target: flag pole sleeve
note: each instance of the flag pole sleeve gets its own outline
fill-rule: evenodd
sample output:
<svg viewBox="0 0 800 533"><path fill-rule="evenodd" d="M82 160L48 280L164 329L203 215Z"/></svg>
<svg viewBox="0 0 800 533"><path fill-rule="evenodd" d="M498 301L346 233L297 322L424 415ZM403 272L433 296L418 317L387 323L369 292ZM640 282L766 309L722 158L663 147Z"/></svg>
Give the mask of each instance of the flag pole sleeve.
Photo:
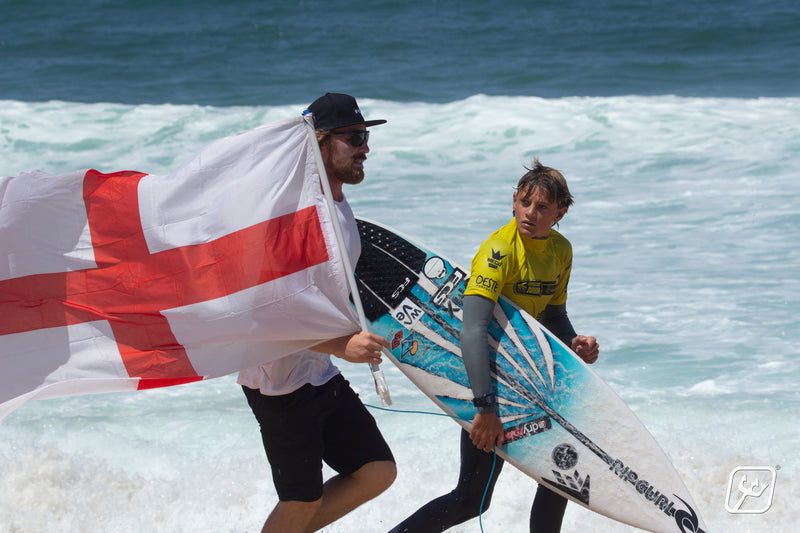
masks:
<svg viewBox="0 0 800 533"><path fill-rule="evenodd" d="M355 279L353 267L350 262L348 254L343 251L344 244L341 226L337 217L334 202L313 124L311 112L305 112L304 119L314 152L317 165L319 170L322 189L328 206L340 254L353 298L354 305L359 319L360 326L363 331L369 331L365 315ZM376 391L382 401L383 406L390 406L392 403L384 374L379 365L370 363L370 368L375 383Z"/></svg>

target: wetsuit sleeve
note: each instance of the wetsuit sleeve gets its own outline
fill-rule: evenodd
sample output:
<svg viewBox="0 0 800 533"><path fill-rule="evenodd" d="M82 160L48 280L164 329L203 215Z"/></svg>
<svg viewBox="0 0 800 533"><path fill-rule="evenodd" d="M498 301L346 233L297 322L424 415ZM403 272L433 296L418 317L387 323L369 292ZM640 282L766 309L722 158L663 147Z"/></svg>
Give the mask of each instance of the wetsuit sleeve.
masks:
<svg viewBox="0 0 800 533"><path fill-rule="evenodd" d="M572 339L577 335L567 314L566 308L566 304L553 305L551 304L544 309L539 318L539 322L567 346L571 346Z"/></svg>
<svg viewBox="0 0 800 533"><path fill-rule="evenodd" d="M474 397L481 397L492 392L490 378L488 336L488 326L496 302L485 297L476 295L468 295L463 298L463 319L460 337L462 356Z"/></svg>

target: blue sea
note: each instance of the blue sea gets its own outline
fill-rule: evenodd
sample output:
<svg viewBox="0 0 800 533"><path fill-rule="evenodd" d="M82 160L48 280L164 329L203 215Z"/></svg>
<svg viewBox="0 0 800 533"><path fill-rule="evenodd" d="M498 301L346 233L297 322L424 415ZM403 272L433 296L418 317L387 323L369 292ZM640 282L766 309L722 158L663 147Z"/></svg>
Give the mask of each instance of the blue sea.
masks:
<svg viewBox="0 0 800 533"><path fill-rule="evenodd" d="M107 172L128 169L163 175L206 144L226 135L300 113L314 98L328 91L353 93L367 118L386 118L389 123L373 129L365 183L345 190L356 213L391 226L464 265L489 233L510 219L512 187L535 157L565 173L576 201L559 228L573 243L575 254L568 309L577 331L598 337L602 355L593 368L620 395L653 434L688 486L711 532L790 532L800 520L800 348L800 4L794 0L707 0L703 2L642 0L482 1L460 0L345 2L341 0L252 1L173 0L0 0L0 176L38 169L57 174L90 167ZM233 375L206 382L145 392L76 397L27 403L0 424L0 532L257 532L276 499L257 426ZM435 413L438 409L388 362L383 365L397 413L372 409L398 460L399 478L387 492L325 529L325 533L385 531L429 499L453 488L458 473L458 426ZM535 482L507 466L481 525L486 532L525 532ZM725 511L729 474L740 466L772 466L777 472L772 506L761 514L732 514ZM634 529L570 504L562 531L628 532ZM344 363L340 366L367 404L379 406L367 368ZM481 531L478 519L451 531Z"/></svg>

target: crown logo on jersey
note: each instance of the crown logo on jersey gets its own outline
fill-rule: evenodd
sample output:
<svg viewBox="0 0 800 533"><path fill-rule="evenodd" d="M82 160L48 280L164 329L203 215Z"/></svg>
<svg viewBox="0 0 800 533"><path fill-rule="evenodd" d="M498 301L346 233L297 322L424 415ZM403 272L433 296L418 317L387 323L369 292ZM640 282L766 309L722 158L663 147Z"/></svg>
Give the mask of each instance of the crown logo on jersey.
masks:
<svg viewBox="0 0 800 533"><path fill-rule="evenodd" d="M507 254L503 255L499 252L493 249L492 248L491 257L487 258L487 263L489 268L496 269L501 265L501 261L507 256Z"/></svg>

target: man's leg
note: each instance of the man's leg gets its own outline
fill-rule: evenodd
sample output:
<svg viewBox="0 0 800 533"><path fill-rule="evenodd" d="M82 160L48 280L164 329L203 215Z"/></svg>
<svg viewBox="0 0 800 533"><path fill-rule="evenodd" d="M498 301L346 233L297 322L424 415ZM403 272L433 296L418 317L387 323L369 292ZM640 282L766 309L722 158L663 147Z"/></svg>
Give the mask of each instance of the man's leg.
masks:
<svg viewBox="0 0 800 533"><path fill-rule="evenodd" d="M321 432L321 408L324 412L324 402L315 402L315 395L323 388L305 385L296 391L281 396L267 396L254 389L243 387L246 398L260 425L263 444L270 464L274 484L280 500L269 515L262 528L262 532L302 533L321 506L323 494Z"/></svg>
<svg viewBox="0 0 800 533"><path fill-rule="evenodd" d="M315 531L336 520L385 491L395 480L397 470L391 450L381 434L374 419L343 377L335 378L337 385L335 393L328 401L333 407L325 422L323 431L325 446L323 460L339 474L324 482L322 505L306 531Z"/></svg>
<svg viewBox="0 0 800 533"><path fill-rule="evenodd" d="M282 501L278 503L270 514L262 528L262 533L302 533L307 530L309 524L321 506L322 498L313 502L289 501Z"/></svg>
<svg viewBox="0 0 800 533"><path fill-rule="evenodd" d="M381 435L374 420L340 374L321 387L305 387L296 394L285 395L282 399L262 396L258 391L245 389L245 394L259 421L277 492L281 498L263 526L263 533L316 531L346 514L386 490L396 478L396 467L390 450ZM316 430L320 430L325 426L325 459L334 470L345 473L335 476L323 484ZM312 417L297 414L298 409L317 411L318 406L322 410ZM274 405L279 400L293 405L291 417L285 405ZM276 416L280 421L277 425L269 420ZM323 422L313 418L319 415L327 420ZM297 394L304 394L303 401L298 401ZM313 479L318 479L315 491ZM331 411L339 413L332 417ZM312 499L321 493L321 498Z"/></svg>
<svg viewBox="0 0 800 533"><path fill-rule="evenodd" d="M350 475L337 475L326 481L323 487L323 496L321 505L309 523L305 531L310 533L318 530L342 517L366 502L376 497L383 492L392 484L396 477L396 464L391 461L374 461L366 464Z"/></svg>
<svg viewBox="0 0 800 533"><path fill-rule="evenodd" d="M386 490L394 481L396 474L396 465L390 461L375 461L365 465L352 474L344 476L338 475L328 480L323 487L323 497L315 502L283 501L278 503L263 526L262 533L309 533L314 532L335 521Z"/></svg>

